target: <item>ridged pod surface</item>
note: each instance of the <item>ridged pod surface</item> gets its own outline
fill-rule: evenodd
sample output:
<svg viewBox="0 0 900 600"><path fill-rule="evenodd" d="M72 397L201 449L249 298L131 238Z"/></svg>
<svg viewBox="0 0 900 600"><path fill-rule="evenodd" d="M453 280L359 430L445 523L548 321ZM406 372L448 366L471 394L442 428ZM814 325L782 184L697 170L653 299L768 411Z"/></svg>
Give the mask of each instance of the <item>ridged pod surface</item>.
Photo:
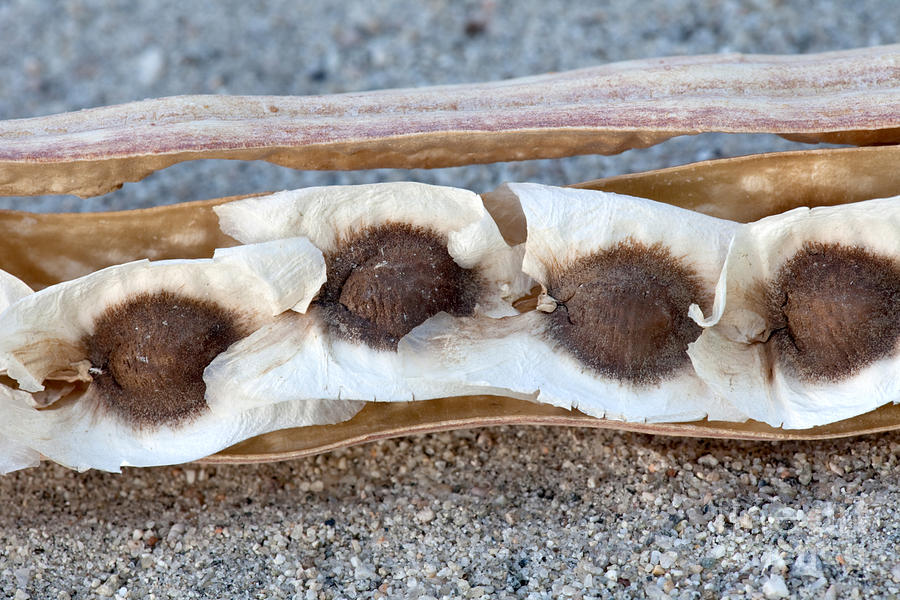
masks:
<svg viewBox="0 0 900 600"><path fill-rule="evenodd" d="M799 141L867 145L900 143L897 106L900 101L900 45L796 56L730 54L638 60L572 71L489 83L353 93L318 97L224 96L181 96L0 123L0 195L67 193L88 196L101 194L182 161L201 159L266 160L283 166L305 169L427 168L596 153L609 154L650 146L675 136L707 132L774 133Z"/></svg>

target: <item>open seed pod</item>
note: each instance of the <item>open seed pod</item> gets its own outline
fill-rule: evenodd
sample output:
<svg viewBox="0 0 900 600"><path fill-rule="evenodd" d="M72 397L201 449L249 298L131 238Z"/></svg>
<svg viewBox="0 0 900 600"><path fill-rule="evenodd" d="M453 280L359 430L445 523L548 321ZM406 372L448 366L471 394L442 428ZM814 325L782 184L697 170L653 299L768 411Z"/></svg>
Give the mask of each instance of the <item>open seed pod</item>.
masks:
<svg viewBox="0 0 900 600"><path fill-rule="evenodd" d="M307 237L326 254L327 280L313 307L307 315L286 315L233 346L212 362L204 375L212 396L224 398L236 391L241 397L252 398L255 405L309 398L340 398L382 401L406 401L450 395L445 389L422 379L413 386L403 374L402 360L395 350L401 337L439 311L459 317L478 315L498 317L517 313L511 303L530 289L530 280L521 274L521 252L507 245L477 194L463 190L411 183L304 189L242 200L215 207L223 231L246 244L298 235Z"/></svg>
<svg viewBox="0 0 900 600"><path fill-rule="evenodd" d="M477 382L486 393L535 395L538 402L579 410L592 416L629 421L687 421L707 418L742 421L747 417L721 402L694 372L686 349L703 331L687 316L691 303L699 303L711 311L716 285L737 223L638 198L596 191L556 188L532 184L511 184L507 187L520 203L528 226L523 269L542 286L536 311L492 323L479 319L459 320L455 326L440 315L416 329L400 343L404 361L434 381L446 382L448 389Z"/></svg>
<svg viewBox="0 0 900 600"><path fill-rule="evenodd" d="M40 454L26 445L7 437L0 431L0 474L4 474L21 469L37 466L40 461ZM0 270L0 315L10 304L33 292L30 288L20 280L5 272ZM12 401L15 396L22 396L21 400L25 402L27 394L17 390L10 385L12 381L4 381L0 377L0 403ZM4 369L0 363L0 370Z"/></svg>
<svg viewBox="0 0 900 600"><path fill-rule="evenodd" d="M184 462L200 458L251 436L285 427L337 422L351 417L360 407L359 403L317 401L256 408L242 404L238 396L230 395L227 411L215 413L209 409L202 371L215 356L287 310L305 311L324 279L323 255L302 237L266 243L218 250L213 258L197 260L139 261L107 268L79 279L63 282L24 297L4 311L0 320L0 364L21 389L0 403L0 433L60 463L78 469L96 468L117 471L122 466L144 466Z"/></svg>
<svg viewBox="0 0 900 600"><path fill-rule="evenodd" d="M724 312L705 323L709 327L689 352L698 370L710 385L753 419L784 428L810 428L866 413L886 403L900 400L900 196L834 207L800 208L741 226L723 271L720 296L724 297Z"/></svg>
<svg viewBox="0 0 900 600"><path fill-rule="evenodd" d="M673 136L711 131L776 133L792 139L876 146L869 148L815 150L719 160L583 183L578 186L649 198L726 219L747 222L802 206L825 206L900 195L900 146L900 121L896 108L900 94L896 74L897 46L812 55L783 57L727 55L654 59L506 82L307 98L239 97L186 97L163 99L0 124L0 193L11 195L54 193L99 194L178 162L200 158L261 159L296 168L430 167L599 152L610 153L654 144ZM786 430L753 420L746 422L635 423L600 419L575 411L501 396L473 396L411 403L369 403L354 418L337 424L286 429L251 438L205 460L224 462L265 461L295 457L395 435L494 424L550 424L616 428L663 434L759 439L816 439L900 428L900 406L891 405L832 424L800 430ZM212 207L233 200L228 198L121 213L44 215L0 211L0 266L37 289L125 261L146 258L207 258L235 241L220 232ZM526 232L522 212L502 212L501 192L483 194L507 242L522 243Z"/></svg>
<svg viewBox="0 0 900 600"><path fill-rule="evenodd" d="M749 221L802 206L835 205L900 194L900 146L817 150L752 156L718 160L588 182L578 186L649 198L727 219ZM784 430L753 420L743 423L700 421L685 423L639 423L600 419L575 411L502 396L468 396L411 403L368 403L354 418L337 424L290 428L257 436L203 459L214 462L256 462L297 457L382 438L454 428L504 424L560 425L611 428L660 434L752 439L817 439L889 430L900 427L900 406L886 405L869 413L824 426L800 430ZM235 243L220 231L213 207L235 200L226 198L133 211L95 214L35 214L11 211L0 211L0 266L34 287L43 287L121 261L149 256L190 258L212 256L215 248ZM506 240L525 241L524 215L502 202L508 194L488 193L483 196ZM94 251L98 237L107 241L101 251ZM75 264L60 257L77 257Z"/></svg>

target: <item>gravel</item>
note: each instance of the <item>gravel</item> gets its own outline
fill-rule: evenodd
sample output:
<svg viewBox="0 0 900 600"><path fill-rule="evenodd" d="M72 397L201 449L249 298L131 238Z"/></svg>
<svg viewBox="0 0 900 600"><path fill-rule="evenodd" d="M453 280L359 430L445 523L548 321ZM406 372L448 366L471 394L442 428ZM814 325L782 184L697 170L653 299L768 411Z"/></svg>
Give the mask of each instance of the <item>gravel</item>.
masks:
<svg viewBox="0 0 900 600"><path fill-rule="evenodd" d="M900 447L894 436L884 435L822 443L760 443L682 439L575 429L506 427L445 433L381 442L287 463L243 466L199 466L128 469L121 475L92 472L77 474L52 465L8 476L1 481L6 500L0 545L0 593L12 597L19 589L34 598L99 595L124 597L383 598L431 596L435 598L782 597L820 598L830 590L838 597L893 597L900 593L896 548L900 535L900 492L895 485ZM809 470L809 483L800 483L798 473ZM708 518L692 522L692 511Z"/></svg>
<svg viewBox="0 0 900 600"><path fill-rule="evenodd" d="M0 596L14 598L735 598L891 598L900 595L898 439L894 433L815 443L758 443L670 438L566 428L501 427L390 440L281 464L128 469L122 474L76 473L51 465L0 478ZM219 2L212 13L188 2L8 1L0 7L0 118L17 118L179 93L309 94L497 79L649 56L733 51L779 53L813 52L885 43L898 39L898 22L888 1L858 0L846 14L840 2L728 1L647 3L536 2L372 3ZM438 170L301 173L262 163L204 161L179 165L95 200L62 197L0 199L2 208L60 211L136 207L247 192L312 185L408 179L457 185L484 192L509 179L560 184L716 157L803 147L771 136L702 135L612 157L584 157Z"/></svg>

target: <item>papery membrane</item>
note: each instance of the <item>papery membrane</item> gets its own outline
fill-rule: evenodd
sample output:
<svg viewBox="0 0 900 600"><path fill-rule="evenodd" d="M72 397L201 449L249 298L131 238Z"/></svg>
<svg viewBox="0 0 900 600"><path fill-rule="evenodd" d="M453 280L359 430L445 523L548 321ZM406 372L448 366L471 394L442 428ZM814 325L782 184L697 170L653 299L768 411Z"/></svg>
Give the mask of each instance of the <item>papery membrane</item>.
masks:
<svg viewBox="0 0 900 600"><path fill-rule="evenodd" d="M476 270L483 288L474 312L492 317L516 314L510 303L527 292L532 283L520 270L522 249L508 246L476 194L463 190L412 183L383 184L305 189L238 201L216 207L223 231L245 243L303 234L327 254L340 250L340 242L367 228L399 224L426 229L446 238L448 253L460 267ZM344 339L332 333L323 320L322 311L311 309L307 315L286 315L229 348L209 365L204 374L210 407L215 411L228 412L228 394L236 394L253 406L300 398L337 398L373 401L407 401L445 396L445 389L424 380L410 386L397 351L376 349L359 340Z"/></svg>
<svg viewBox="0 0 900 600"><path fill-rule="evenodd" d="M488 323L477 318L452 322L438 315L411 332L400 344L400 353L415 369L446 385L449 390L468 387L493 388L498 395L535 396L537 401L567 408L576 408L592 416L631 421L684 421L704 418L741 421L747 417L718 398L696 374L690 364L654 383L641 384L605 376L586 365L550 335L547 311L560 310L546 292L552 274L597 252L625 243L665 247L672 256L687 262L712 298L736 224L642 199L600 192L555 188L531 184L511 184L507 187L518 196L527 219L528 233L523 269L544 287L537 311Z"/></svg>
<svg viewBox="0 0 900 600"><path fill-rule="evenodd" d="M751 418L785 429L807 428L846 419L872 410L884 404L900 400L900 354L895 350L892 355L867 365L853 375L840 381L803 381L781 365L766 342L771 334L766 315L765 290L783 264L808 244L832 244L858 248L895 261L900 259L900 198L887 198L832 207L800 208L741 226L736 236L722 275L727 300L724 312L716 325L706 330L689 351L699 373L713 388Z"/></svg>
<svg viewBox="0 0 900 600"><path fill-rule="evenodd" d="M61 283L21 299L2 314L0 325L0 364L22 389L41 394L12 393L0 403L0 434L36 450L53 460L77 469L97 468L116 471L123 465L144 466L184 462L201 458L248 437L281 428L340 422L360 410L362 403L318 400L257 408L240 404L240 398L230 396L228 417L206 410L176 423L131 423L110 412L92 379L95 375L86 358L84 341L104 312L143 294L172 293L181 298L212 303L237 318L243 330L252 332L287 310L305 310L326 277L322 254L304 238L292 238L216 251L213 259L141 261L110 267L77 280ZM54 395L50 380L72 381L67 393Z"/></svg>
<svg viewBox="0 0 900 600"><path fill-rule="evenodd" d="M521 275L521 250L507 245L478 195L466 190L408 182L365 185L317 187L281 192L268 196L244 199L215 207L222 231L245 244L303 235L326 254L334 252L342 240L363 229L400 223L428 229L446 237L449 254L459 266L468 269L477 268L488 288L482 296L478 312L492 317L514 314L511 303L529 290L530 282Z"/></svg>
<svg viewBox="0 0 900 600"><path fill-rule="evenodd" d="M212 411L227 414L232 410L226 401L231 397L240 397L242 405L265 406L274 402L303 401L325 398L377 401L410 401L436 398L446 395L444 388L425 379L411 384L405 374L404 359L395 351L373 351L365 345L336 338L330 334L314 308L306 315L286 314L235 344L211 362L204 373L208 402Z"/></svg>
<svg viewBox="0 0 900 600"><path fill-rule="evenodd" d="M4 474L21 469L38 466L40 462L40 454L26 445L7 437L0 430L0 474ZM2 319L2 314L10 305L33 292L24 282L4 271L0 271L0 319ZM23 400L27 399L27 394L0 383L0 404L19 397ZM4 368L0 361L0 371Z"/></svg>
<svg viewBox="0 0 900 600"><path fill-rule="evenodd" d="M162 426L151 429L134 429L129 425L103 415L88 392L78 397L70 396L46 409L36 410L20 395L6 399L2 407L3 419L14 424L16 439L28 439L31 446L56 462L77 470L96 469L118 472L123 466L151 466L181 463L202 458L255 435L289 427L336 423L348 419L361 409L362 403L340 402L302 402L282 403L233 413L225 417L208 411L190 422L173 427Z"/></svg>

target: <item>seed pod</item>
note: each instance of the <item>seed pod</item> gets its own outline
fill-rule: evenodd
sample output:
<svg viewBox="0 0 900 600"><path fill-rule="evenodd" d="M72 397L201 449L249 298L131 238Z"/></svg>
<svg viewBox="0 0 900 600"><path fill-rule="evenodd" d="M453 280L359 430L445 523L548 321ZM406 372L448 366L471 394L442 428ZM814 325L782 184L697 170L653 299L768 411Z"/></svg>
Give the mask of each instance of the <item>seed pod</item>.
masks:
<svg viewBox="0 0 900 600"><path fill-rule="evenodd" d="M687 315L692 302L711 308L714 290L736 224L642 199L604 193L527 184L510 184L508 189L518 197L528 226L523 270L542 285L536 311L491 324L475 319L453 326L439 316L414 331L401 343L401 354L427 376L447 383L448 387L477 385L496 394L536 394L537 401L566 408L575 407L590 415L629 421L667 421L711 418L744 421L743 414L719 402L693 371L686 350L702 331Z"/></svg>
<svg viewBox="0 0 900 600"><path fill-rule="evenodd" d="M853 417L900 398L900 380L896 377L900 363L900 206L896 197L834 207L800 208L746 225L739 230L723 271L720 295L724 297L724 312L705 323L709 327L689 352L698 370L710 385L753 419L784 428L807 428Z"/></svg>
<svg viewBox="0 0 900 600"><path fill-rule="evenodd" d="M21 469L37 466L40 461L40 454L25 445L7 437L0 432L0 474L4 474ZM31 289L18 279L4 271L0 271L0 315L10 305L21 298L32 293ZM0 378L0 403L4 403L17 396L21 396L24 401L27 394L14 389Z"/></svg>
<svg viewBox="0 0 900 600"><path fill-rule="evenodd" d="M510 303L529 289L530 281L520 272L521 252L508 246L476 194L464 190L410 183L302 189L216 206L223 231L245 243L303 234L325 253L328 278L309 315L286 315L240 342L212 362L205 375L208 389L223 397L235 394L255 405L304 398L344 398L385 401L403 401L444 395L427 382L412 389L404 377L395 347L404 334L439 311L456 316L483 315L495 317L517 313Z"/></svg>
<svg viewBox="0 0 900 600"><path fill-rule="evenodd" d="M323 256L305 239L295 238L267 243L219 250L211 260L140 261L108 268L82 278L53 286L25 297L5 311L0 322L0 364L27 394L18 393L0 405L0 433L31 447L51 459L77 469L97 468L116 471L123 465L144 466L182 462L200 458L250 436L285 427L336 422L351 417L360 407L358 403L321 401L254 408L241 405L233 398L226 411L214 412L208 408L202 374L209 361L237 341L289 309L305 311L324 279Z"/></svg>
<svg viewBox="0 0 900 600"><path fill-rule="evenodd" d="M263 96L178 96L35 118L0 122L0 195L32 195L44 193L98 195L182 161L215 158L269 161L283 166L306 169L428 168L595 153L611 154L652 145L674 136L707 132L774 133L800 141L867 145L900 143L897 114L898 91L896 69L900 47L893 45L825 53L788 56L725 54L636 60L507 81L307 97Z"/></svg>

